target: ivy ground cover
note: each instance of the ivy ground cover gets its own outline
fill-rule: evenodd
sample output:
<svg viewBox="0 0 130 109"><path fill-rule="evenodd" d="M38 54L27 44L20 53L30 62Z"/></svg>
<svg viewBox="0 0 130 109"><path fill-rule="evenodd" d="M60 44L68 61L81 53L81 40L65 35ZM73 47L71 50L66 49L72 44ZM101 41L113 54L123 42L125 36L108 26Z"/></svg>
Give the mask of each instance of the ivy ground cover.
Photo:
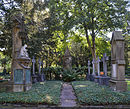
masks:
<svg viewBox="0 0 130 109"><path fill-rule="evenodd" d="M111 104L109 105L118 104L130 104L130 93L129 91L121 93L112 91L109 87L105 86L101 86L96 83L88 81L76 81L72 82L72 85L75 91L79 104L84 105L104 105Z"/></svg>
<svg viewBox="0 0 130 109"><path fill-rule="evenodd" d="M127 82L127 88L129 92L130 90L130 80L125 81Z"/></svg>
<svg viewBox="0 0 130 109"><path fill-rule="evenodd" d="M4 92L0 93L0 103L17 103L32 104L51 104L55 105L59 104L60 99L60 95L62 83L61 81L47 81L45 82L37 83L33 84L32 88L31 89L31 90L24 92L18 92L6 93Z"/></svg>

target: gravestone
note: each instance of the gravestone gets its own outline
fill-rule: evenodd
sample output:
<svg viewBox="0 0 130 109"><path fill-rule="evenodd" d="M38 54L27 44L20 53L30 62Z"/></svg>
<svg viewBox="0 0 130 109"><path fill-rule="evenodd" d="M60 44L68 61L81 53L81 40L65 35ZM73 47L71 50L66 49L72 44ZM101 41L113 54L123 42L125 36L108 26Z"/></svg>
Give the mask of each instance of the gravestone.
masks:
<svg viewBox="0 0 130 109"><path fill-rule="evenodd" d="M107 76L107 62L109 59L109 58L106 54L105 52L103 55L102 62L103 60L103 71L105 76Z"/></svg>
<svg viewBox="0 0 130 109"><path fill-rule="evenodd" d="M39 74L41 74L41 59L40 57L38 61L39 65Z"/></svg>
<svg viewBox="0 0 130 109"><path fill-rule="evenodd" d="M100 76L100 64L101 60L99 59L99 55L97 60L98 70L98 76Z"/></svg>
<svg viewBox="0 0 130 109"><path fill-rule="evenodd" d="M91 75L90 73L90 81L94 81L96 75L95 70L95 65L96 61L93 59L92 63L93 65L93 71Z"/></svg>
<svg viewBox="0 0 130 109"><path fill-rule="evenodd" d="M98 85L107 85L108 87L109 83L110 77L107 76L107 72L106 73L106 75L100 75L100 65L101 59L100 61L99 56L97 60L98 70L98 74L99 75L95 76L94 81L98 83L100 84ZM107 63L103 64L103 69L107 70L105 69L107 69L107 64L106 64ZM105 61L106 63L106 58L103 58ZM106 57L106 53L104 56ZM105 64L105 68L104 67Z"/></svg>
<svg viewBox="0 0 130 109"><path fill-rule="evenodd" d="M87 80L90 80L90 63L91 65L90 60L88 60L88 71L87 76Z"/></svg>
<svg viewBox="0 0 130 109"><path fill-rule="evenodd" d="M33 70L33 75L35 75L35 65L36 61L34 55L32 60Z"/></svg>
<svg viewBox="0 0 130 109"><path fill-rule="evenodd" d="M97 72L98 70L97 75L95 73L94 77L94 81L98 83L99 83L100 75L100 62L99 55L96 62L97 64Z"/></svg>
<svg viewBox="0 0 130 109"><path fill-rule="evenodd" d="M73 69L72 68L72 58L68 47L67 47L64 55L63 62L63 68L67 70Z"/></svg>
<svg viewBox="0 0 130 109"><path fill-rule="evenodd" d="M110 85L113 90L121 92L124 91L128 90L127 89L127 83L125 81L125 66L124 51L124 39L122 35L122 32L120 31L114 31L112 35L111 46L111 59L112 67Z"/></svg>
<svg viewBox="0 0 130 109"><path fill-rule="evenodd" d="M92 75L95 75L95 61L94 58L92 62L93 66L93 71Z"/></svg>
<svg viewBox="0 0 130 109"><path fill-rule="evenodd" d="M37 80L38 82L42 82L45 81L45 76L43 72L43 59L42 62L40 57L38 62L39 64L39 71ZM42 74L41 71L41 66L42 68Z"/></svg>
<svg viewBox="0 0 130 109"><path fill-rule="evenodd" d="M11 80L13 84L12 84L13 86L12 91L14 92L18 92L25 91L31 89L32 84L31 79L31 73L29 65L30 63L30 59L28 55L26 47L27 47L26 43L23 47L23 42L27 37L25 27L24 21L24 17L20 14L18 14L13 17L13 21L15 25L14 25L12 33L13 33L13 43L12 58L11 73L12 71L11 76Z"/></svg>
<svg viewBox="0 0 130 109"><path fill-rule="evenodd" d="M41 78L41 82L45 81L45 75L43 71L43 58L41 62L42 69Z"/></svg>
<svg viewBox="0 0 130 109"><path fill-rule="evenodd" d="M37 79L37 75L35 73L35 65L36 61L34 55L32 61L33 68L32 81L34 83L38 82Z"/></svg>

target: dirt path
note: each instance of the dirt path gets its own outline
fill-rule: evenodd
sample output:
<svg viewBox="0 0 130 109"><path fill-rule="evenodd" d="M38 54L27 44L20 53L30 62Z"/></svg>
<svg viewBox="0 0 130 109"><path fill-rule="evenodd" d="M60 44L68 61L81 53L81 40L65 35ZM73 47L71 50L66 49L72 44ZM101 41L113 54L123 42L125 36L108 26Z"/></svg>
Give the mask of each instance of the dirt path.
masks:
<svg viewBox="0 0 130 109"><path fill-rule="evenodd" d="M61 104L61 107L75 107L76 105L76 97L74 93L74 91L72 87L69 83L64 83L62 88L60 100Z"/></svg>

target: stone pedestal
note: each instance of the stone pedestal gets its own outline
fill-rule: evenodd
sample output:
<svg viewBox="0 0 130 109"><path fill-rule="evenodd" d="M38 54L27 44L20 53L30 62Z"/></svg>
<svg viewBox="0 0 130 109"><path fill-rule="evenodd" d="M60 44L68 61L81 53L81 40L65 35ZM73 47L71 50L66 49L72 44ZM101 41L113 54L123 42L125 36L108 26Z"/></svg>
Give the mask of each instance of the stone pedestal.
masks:
<svg viewBox="0 0 130 109"><path fill-rule="evenodd" d="M95 76L94 81L100 84L100 85L104 85L108 86L109 84L110 77L106 76Z"/></svg>
<svg viewBox="0 0 130 109"><path fill-rule="evenodd" d="M23 57L25 58L19 57L21 58L17 58L16 62L14 61L16 63L14 67L13 68L13 92L19 92L26 91L30 89L31 89L32 84L30 67L26 67L30 62L30 58L27 58Z"/></svg>
<svg viewBox="0 0 130 109"><path fill-rule="evenodd" d="M86 79L89 80L90 80L90 74L86 74Z"/></svg>
<svg viewBox="0 0 130 109"><path fill-rule="evenodd" d="M39 77L35 74L33 75L32 76L32 83L37 83L38 82L37 78Z"/></svg>
<svg viewBox="0 0 130 109"><path fill-rule="evenodd" d="M123 92L127 90L127 83L124 81L119 81L110 79L112 80L108 81L111 83L109 83L111 87L114 91L116 91Z"/></svg>
<svg viewBox="0 0 130 109"><path fill-rule="evenodd" d="M90 81L94 81L95 75L91 74L89 75Z"/></svg>

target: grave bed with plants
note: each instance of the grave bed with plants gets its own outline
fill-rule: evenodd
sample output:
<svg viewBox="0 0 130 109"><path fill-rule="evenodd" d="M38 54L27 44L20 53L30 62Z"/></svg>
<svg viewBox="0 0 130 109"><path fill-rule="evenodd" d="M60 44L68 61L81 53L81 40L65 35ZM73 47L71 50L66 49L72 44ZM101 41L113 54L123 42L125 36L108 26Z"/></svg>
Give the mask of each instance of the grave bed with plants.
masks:
<svg viewBox="0 0 130 109"><path fill-rule="evenodd" d="M80 105L119 105L123 104L126 105L130 105L130 91L124 92L120 93L122 92L116 92L112 91L109 87L105 86L101 86L96 83L88 81L75 81L71 83L73 84L72 85L75 91L75 93L77 97L77 99Z"/></svg>
<svg viewBox="0 0 130 109"><path fill-rule="evenodd" d="M130 90L130 80L125 81L127 82L127 88L129 92Z"/></svg>
<svg viewBox="0 0 130 109"><path fill-rule="evenodd" d="M58 105L60 101L60 95L62 83L61 81L48 81L44 82L32 84L34 85L32 87L31 90L24 92L14 92L16 93L12 92L8 93L4 92L0 93L0 102L1 104L5 103L22 104L39 104L54 105Z"/></svg>

